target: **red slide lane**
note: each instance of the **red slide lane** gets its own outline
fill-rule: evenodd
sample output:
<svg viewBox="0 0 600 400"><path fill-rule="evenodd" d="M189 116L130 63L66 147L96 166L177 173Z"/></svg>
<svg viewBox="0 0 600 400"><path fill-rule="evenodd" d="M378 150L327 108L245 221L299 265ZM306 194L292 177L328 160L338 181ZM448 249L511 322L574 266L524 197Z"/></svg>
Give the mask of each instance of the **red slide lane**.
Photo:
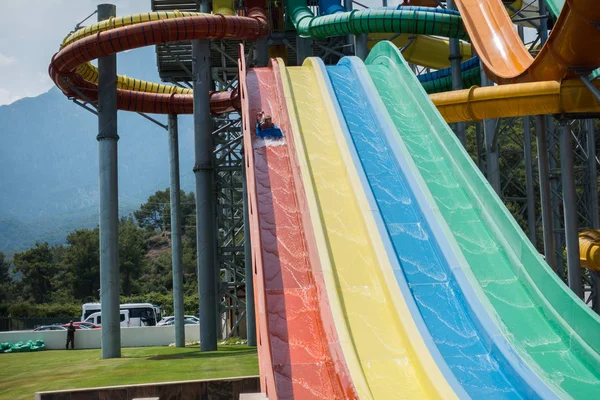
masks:
<svg viewBox="0 0 600 400"><path fill-rule="evenodd" d="M218 39L233 38L255 40L268 35L268 23L263 9L264 1L248 1L250 10L247 17L205 14L201 16L187 17L153 21L109 30L81 39L65 47L53 56L49 69L49 75L58 87L69 97L76 97L84 101L97 101L97 85L86 81L75 73L77 67L82 64L104 56L128 50L151 45L208 38ZM172 114L193 114L193 95L188 95L151 93L118 89L117 94L117 108L122 110L151 113ZM240 109L237 91L231 92L211 92L211 112L216 114Z"/></svg>
<svg viewBox="0 0 600 400"><path fill-rule="evenodd" d="M271 68L252 69L246 73L244 63L240 63L240 81L244 127L244 142L250 211L251 237L259 345L259 361L262 391L271 399L350 399L357 398L346 367L329 308L323 280L319 276L320 265L314 242L306 202L294 151L293 142L279 75L279 65L273 60ZM255 115L260 111L271 114L275 123L281 128L285 136L283 141L265 146L254 134Z"/></svg>

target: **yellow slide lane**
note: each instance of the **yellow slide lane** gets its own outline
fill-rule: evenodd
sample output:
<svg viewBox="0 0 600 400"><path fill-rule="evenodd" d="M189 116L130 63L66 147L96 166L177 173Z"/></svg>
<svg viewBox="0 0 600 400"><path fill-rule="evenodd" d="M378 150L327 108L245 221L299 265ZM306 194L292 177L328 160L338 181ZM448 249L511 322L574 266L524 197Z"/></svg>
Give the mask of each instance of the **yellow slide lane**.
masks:
<svg viewBox="0 0 600 400"><path fill-rule="evenodd" d="M361 398L396 399L414 399L457 398L429 353L399 292L392 274L391 266L347 147L325 83L324 69L317 59L308 58L302 67L281 68L285 97L296 143L296 148L307 197L328 293L342 349L357 392Z"/></svg>

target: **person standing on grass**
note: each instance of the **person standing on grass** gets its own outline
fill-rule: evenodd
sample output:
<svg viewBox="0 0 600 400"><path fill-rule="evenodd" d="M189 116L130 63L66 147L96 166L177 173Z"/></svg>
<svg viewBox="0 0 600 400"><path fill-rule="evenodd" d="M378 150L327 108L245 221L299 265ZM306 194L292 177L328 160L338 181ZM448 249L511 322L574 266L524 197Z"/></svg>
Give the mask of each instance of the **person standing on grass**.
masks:
<svg viewBox="0 0 600 400"><path fill-rule="evenodd" d="M71 344L71 348L73 351L74 347L74 342L75 328L73 324L73 321L70 321L70 323L67 329L67 333L66 348L68 351L69 343Z"/></svg>

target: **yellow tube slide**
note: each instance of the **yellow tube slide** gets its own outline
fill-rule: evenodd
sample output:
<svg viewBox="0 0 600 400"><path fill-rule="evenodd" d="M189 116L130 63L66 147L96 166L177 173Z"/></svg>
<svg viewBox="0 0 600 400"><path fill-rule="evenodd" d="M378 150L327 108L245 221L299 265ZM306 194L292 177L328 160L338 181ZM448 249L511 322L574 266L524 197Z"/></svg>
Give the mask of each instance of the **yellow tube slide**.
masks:
<svg viewBox="0 0 600 400"><path fill-rule="evenodd" d="M213 0L212 5L214 15L215 14L230 15L234 15L234 1L232 0Z"/></svg>
<svg viewBox="0 0 600 400"><path fill-rule="evenodd" d="M388 257L348 149L325 82L326 73L321 61L309 57L301 67L281 68L284 93L292 127L296 150L307 197L328 296L335 296L343 308L343 320L336 323L336 329L341 332L340 341L357 392L361 398L412 399L456 398L455 394L432 358L397 287Z"/></svg>
<svg viewBox="0 0 600 400"><path fill-rule="evenodd" d="M560 82L552 81L517 84L511 84L488 87L474 87L463 90L432 94L430 98L447 122L453 122L494 118L547 114L567 114L600 113L600 103L586 86L580 80L567 80ZM600 89L600 81L594 81L595 86Z"/></svg>
<svg viewBox="0 0 600 400"><path fill-rule="evenodd" d="M396 47L402 48L410 42L412 36L414 38L411 44L402 52L405 59L410 63L434 69L440 69L450 67L449 54L449 43L448 39L423 35L402 34L392 40ZM387 40L394 35L387 33L374 33L369 35L369 50L381 40ZM463 62L473 57L470 43L461 41L460 45Z"/></svg>
<svg viewBox="0 0 600 400"><path fill-rule="evenodd" d="M580 262L582 267L588 268L596 271L600 271L600 231L596 230L585 230L579 233Z"/></svg>

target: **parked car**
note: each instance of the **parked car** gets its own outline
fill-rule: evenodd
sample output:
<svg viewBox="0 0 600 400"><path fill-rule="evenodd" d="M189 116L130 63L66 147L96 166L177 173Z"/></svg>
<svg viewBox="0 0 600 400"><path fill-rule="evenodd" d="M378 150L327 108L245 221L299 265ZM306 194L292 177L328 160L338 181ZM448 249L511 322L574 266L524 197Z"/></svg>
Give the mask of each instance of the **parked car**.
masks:
<svg viewBox="0 0 600 400"><path fill-rule="evenodd" d="M64 327L60 325L50 325L46 326L41 326L34 329L34 331L64 331L68 330Z"/></svg>
<svg viewBox="0 0 600 400"><path fill-rule="evenodd" d="M184 325L199 325L199 320L195 318L185 318L184 321ZM171 326L175 324L175 320L174 318L172 319L163 325L164 326Z"/></svg>
<svg viewBox="0 0 600 400"><path fill-rule="evenodd" d="M74 326L76 330L83 329L90 329L99 328L102 326L90 323L84 322L73 322L73 326ZM71 324L67 323L66 324L62 324L63 327L68 328L68 326Z"/></svg>
<svg viewBox="0 0 600 400"><path fill-rule="evenodd" d="M157 324L157 326L164 326L173 325L174 323L174 316L169 316L162 318ZM199 320L200 319L195 316L189 315L185 315L184 317L186 321L190 320L191 322L192 320L194 324L199 324Z"/></svg>

